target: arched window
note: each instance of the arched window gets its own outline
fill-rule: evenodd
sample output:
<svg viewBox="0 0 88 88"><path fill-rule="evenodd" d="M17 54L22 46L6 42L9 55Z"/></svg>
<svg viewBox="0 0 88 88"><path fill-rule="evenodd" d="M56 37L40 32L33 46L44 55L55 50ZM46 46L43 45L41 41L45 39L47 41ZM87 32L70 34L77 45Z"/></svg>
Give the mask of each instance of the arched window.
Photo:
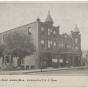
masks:
<svg viewBox="0 0 88 88"><path fill-rule="evenodd" d="M45 41L43 40L41 40L41 47L43 47L44 49L45 45Z"/></svg>

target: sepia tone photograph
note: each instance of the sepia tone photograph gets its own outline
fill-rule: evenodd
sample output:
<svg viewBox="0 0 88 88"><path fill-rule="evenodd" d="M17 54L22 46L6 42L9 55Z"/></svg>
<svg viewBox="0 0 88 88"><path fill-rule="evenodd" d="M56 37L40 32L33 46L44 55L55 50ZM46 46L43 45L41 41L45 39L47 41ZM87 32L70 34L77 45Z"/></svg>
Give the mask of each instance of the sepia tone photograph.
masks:
<svg viewBox="0 0 88 88"><path fill-rule="evenodd" d="M16 2L14 3L10 2L0 3L0 75L26 75L47 76L76 75L88 75L88 40L87 42L88 34L88 3L86 2L35 2Z"/></svg>

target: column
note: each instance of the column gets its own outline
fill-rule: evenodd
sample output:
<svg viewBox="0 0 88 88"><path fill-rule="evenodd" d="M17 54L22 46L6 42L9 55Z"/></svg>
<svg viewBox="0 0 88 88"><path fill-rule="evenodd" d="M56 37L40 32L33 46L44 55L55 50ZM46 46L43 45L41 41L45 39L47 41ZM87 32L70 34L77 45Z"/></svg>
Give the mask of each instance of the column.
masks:
<svg viewBox="0 0 88 88"><path fill-rule="evenodd" d="M70 58L71 60L69 53L68 56L68 61L69 67L70 69L71 62Z"/></svg>
<svg viewBox="0 0 88 88"><path fill-rule="evenodd" d="M79 55L78 58L79 64L77 65L81 66L81 57Z"/></svg>
<svg viewBox="0 0 88 88"><path fill-rule="evenodd" d="M72 62L73 68L75 66L75 62L74 55L72 57Z"/></svg>

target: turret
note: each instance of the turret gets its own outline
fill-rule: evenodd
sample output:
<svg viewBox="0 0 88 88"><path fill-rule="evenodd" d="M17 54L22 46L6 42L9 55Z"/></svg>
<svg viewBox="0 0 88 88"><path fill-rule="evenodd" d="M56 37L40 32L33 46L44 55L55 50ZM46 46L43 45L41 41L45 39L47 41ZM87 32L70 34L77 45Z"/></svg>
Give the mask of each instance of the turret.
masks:
<svg viewBox="0 0 88 88"><path fill-rule="evenodd" d="M49 11L48 10L48 15L45 21L46 24L53 25L54 22L53 21Z"/></svg>

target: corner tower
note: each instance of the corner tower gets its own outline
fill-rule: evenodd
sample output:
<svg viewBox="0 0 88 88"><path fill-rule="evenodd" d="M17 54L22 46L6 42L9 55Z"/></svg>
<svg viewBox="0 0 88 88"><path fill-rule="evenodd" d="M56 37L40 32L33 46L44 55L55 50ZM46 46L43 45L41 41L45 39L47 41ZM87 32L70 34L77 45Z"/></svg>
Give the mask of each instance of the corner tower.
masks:
<svg viewBox="0 0 88 88"><path fill-rule="evenodd" d="M47 17L45 21L46 24L53 25L54 22L53 21L49 11L48 10L48 14Z"/></svg>
<svg viewBox="0 0 88 88"><path fill-rule="evenodd" d="M73 31L72 32L72 41L73 49L76 49L76 51L81 51L81 35L79 30L77 26L77 23Z"/></svg>

